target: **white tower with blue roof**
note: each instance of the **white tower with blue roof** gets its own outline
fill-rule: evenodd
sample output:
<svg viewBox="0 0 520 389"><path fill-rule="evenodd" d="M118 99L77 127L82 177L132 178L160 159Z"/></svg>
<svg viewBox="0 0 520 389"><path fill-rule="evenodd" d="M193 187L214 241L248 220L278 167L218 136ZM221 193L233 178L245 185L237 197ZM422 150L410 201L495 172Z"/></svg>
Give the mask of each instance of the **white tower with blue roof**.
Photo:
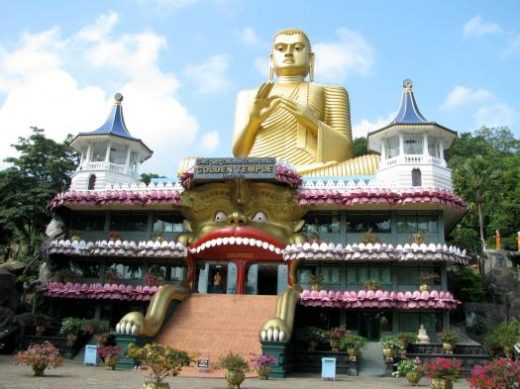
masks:
<svg viewBox="0 0 520 389"><path fill-rule="evenodd" d="M451 170L447 166L443 153L450 147L458 133L434 122L428 121L421 113L417 105L412 88L413 88L412 80L406 79L403 83L403 91L400 108L394 120L386 126L368 134L368 148L381 154L380 166L375 178L378 183L404 188L413 187L436 188L452 190Z"/></svg>
<svg viewBox="0 0 520 389"><path fill-rule="evenodd" d="M132 137L125 124L122 107L123 96L118 93L114 97L114 106L103 126L92 132L79 133L71 143L71 147L80 153L80 163L77 169L72 175L71 190L83 191L88 190L103 190L108 184L113 185L135 184L139 183L138 165L150 157L153 152L140 139Z"/></svg>

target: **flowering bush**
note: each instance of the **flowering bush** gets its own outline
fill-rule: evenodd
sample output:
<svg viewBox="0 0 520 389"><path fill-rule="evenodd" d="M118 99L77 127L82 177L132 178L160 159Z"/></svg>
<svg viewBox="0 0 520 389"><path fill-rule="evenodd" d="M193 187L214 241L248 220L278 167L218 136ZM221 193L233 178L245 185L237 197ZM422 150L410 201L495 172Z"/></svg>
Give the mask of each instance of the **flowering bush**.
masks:
<svg viewBox="0 0 520 389"><path fill-rule="evenodd" d="M33 368L35 375L43 375L43 371L48 367L58 367L62 365L63 359L58 350L52 343L46 341L40 344L31 344L26 351L20 352L16 355L17 363L22 363L30 366Z"/></svg>
<svg viewBox="0 0 520 389"><path fill-rule="evenodd" d="M488 362L488 363L483 366L478 365L473 368L469 377L467 377L470 387L480 389L514 389L519 387L520 379L520 360L513 361L513 360L506 358L502 358Z"/></svg>
<svg viewBox="0 0 520 389"><path fill-rule="evenodd" d="M455 381L459 378L461 367L461 361L457 359L438 358L434 358L434 359L424 364L424 368L426 376L430 378L439 378L446 379L450 381Z"/></svg>
<svg viewBox="0 0 520 389"><path fill-rule="evenodd" d="M399 377L406 377L407 374L413 372L418 372L422 374L424 373L424 369L420 359L416 357L414 360L410 359L405 359L396 364L396 371L392 375Z"/></svg>
<svg viewBox="0 0 520 389"><path fill-rule="evenodd" d="M438 335L441 342L446 343L453 345L455 345L457 343L458 337L455 332L454 332L450 330L445 330Z"/></svg>
<svg viewBox="0 0 520 389"><path fill-rule="evenodd" d="M301 341L306 342L312 341L316 341L320 343L324 343L328 341L328 338L325 330L317 327L310 326L306 326L296 330L296 338Z"/></svg>
<svg viewBox="0 0 520 389"><path fill-rule="evenodd" d="M70 334L74 334L76 335L80 333L84 328L84 320L77 318L74 317L71 317L63 319L62 324L60 329L60 333L66 335Z"/></svg>
<svg viewBox="0 0 520 389"><path fill-rule="evenodd" d="M339 342L340 340L347 332L346 328L342 327L335 327L337 328L332 328L332 329L328 331L329 340L332 341L337 341Z"/></svg>
<svg viewBox="0 0 520 389"><path fill-rule="evenodd" d="M130 342L127 353L130 358L138 359L143 364L149 367L152 371L150 374L155 382L159 382L167 376L177 376L183 367L188 366L192 363L193 359L184 351L175 349L169 346L152 343L148 343L141 347L136 346Z"/></svg>
<svg viewBox="0 0 520 389"><path fill-rule="evenodd" d="M267 354L261 354L254 356L251 360L251 366L255 369L263 368L268 367L277 363L277 359L272 356L273 355Z"/></svg>
<svg viewBox="0 0 520 389"><path fill-rule="evenodd" d="M230 352L226 355L220 357L218 361L217 366L219 368L225 369L229 371L248 371L249 367L247 362L241 355L233 353L234 352Z"/></svg>
<svg viewBox="0 0 520 389"><path fill-rule="evenodd" d="M148 273L144 277L144 283L149 286L158 286L162 285L163 281L163 277L162 276Z"/></svg>
<svg viewBox="0 0 520 389"><path fill-rule="evenodd" d="M119 346L118 345L114 345L102 344L98 349L98 354L103 360L108 358L115 357L119 357L121 350Z"/></svg>

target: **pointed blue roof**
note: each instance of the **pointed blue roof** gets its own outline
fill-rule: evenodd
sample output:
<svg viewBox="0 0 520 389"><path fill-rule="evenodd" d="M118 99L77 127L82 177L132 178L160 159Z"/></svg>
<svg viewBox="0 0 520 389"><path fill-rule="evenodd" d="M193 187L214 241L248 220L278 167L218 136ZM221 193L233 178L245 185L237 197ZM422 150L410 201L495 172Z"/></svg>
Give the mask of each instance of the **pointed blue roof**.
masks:
<svg viewBox="0 0 520 389"><path fill-rule="evenodd" d="M123 100L123 95L119 93L115 93L114 98L115 102L111 112L108 116L106 121L101 127L96 130L88 132L83 132L78 135L113 135L132 140L140 141L140 139L132 137L129 131L126 126L123 114L122 106L121 104Z"/></svg>
<svg viewBox="0 0 520 389"><path fill-rule="evenodd" d="M428 121L421 113L417 105L412 88L414 83L409 79L405 79L403 82L403 92L400 107L398 112L395 118L393 119L392 124L397 124L401 123L406 124L415 124L428 123Z"/></svg>
<svg viewBox="0 0 520 389"><path fill-rule="evenodd" d="M87 139L93 136L115 136L135 142L139 143L145 149L145 158L149 158L153 152L149 147L145 145L141 139L133 137L131 135L125 124L122 107L123 95L117 92L114 96L114 105L104 124L99 128L93 131L87 132L81 132L75 137L71 143L71 147L74 147L74 143L83 139Z"/></svg>

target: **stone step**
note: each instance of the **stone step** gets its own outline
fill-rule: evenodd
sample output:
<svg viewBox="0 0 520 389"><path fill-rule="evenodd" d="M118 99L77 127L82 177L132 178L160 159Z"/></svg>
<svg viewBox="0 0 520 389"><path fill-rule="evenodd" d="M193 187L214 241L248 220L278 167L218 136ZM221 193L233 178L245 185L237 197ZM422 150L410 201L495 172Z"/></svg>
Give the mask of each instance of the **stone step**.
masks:
<svg viewBox="0 0 520 389"><path fill-rule="evenodd" d="M260 328L264 321L274 316L277 296L237 295L213 294L193 294L178 307L169 321L164 326L154 342L162 344L167 344L184 351L197 353L209 357L210 363L216 362L219 356L225 355L230 351L240 354L249 361L252 354L258 354L262 351L259 339Z"/></svg>

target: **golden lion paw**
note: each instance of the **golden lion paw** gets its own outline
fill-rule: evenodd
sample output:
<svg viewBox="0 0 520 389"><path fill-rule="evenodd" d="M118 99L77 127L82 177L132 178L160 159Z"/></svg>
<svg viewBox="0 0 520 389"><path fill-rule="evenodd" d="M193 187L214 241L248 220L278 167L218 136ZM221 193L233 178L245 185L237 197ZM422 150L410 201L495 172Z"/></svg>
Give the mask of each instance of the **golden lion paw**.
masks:
<svg viewBox="0 0 520 389"><path fill-rule="evenodd" d="M130 312L123 317L116 326L116 332L121 334L132 335L140 335L144 326L144 316L139 312Z"/></svg>
<svg viewBox="0 0 520 389"><path fill-rule="evenodd" d="M290 336L290 331L288 327L285 322L278 318L274 318L269 320L264 323L260 332L260 338L262 341L275 342L285 342L289 340Z"/></svg>

